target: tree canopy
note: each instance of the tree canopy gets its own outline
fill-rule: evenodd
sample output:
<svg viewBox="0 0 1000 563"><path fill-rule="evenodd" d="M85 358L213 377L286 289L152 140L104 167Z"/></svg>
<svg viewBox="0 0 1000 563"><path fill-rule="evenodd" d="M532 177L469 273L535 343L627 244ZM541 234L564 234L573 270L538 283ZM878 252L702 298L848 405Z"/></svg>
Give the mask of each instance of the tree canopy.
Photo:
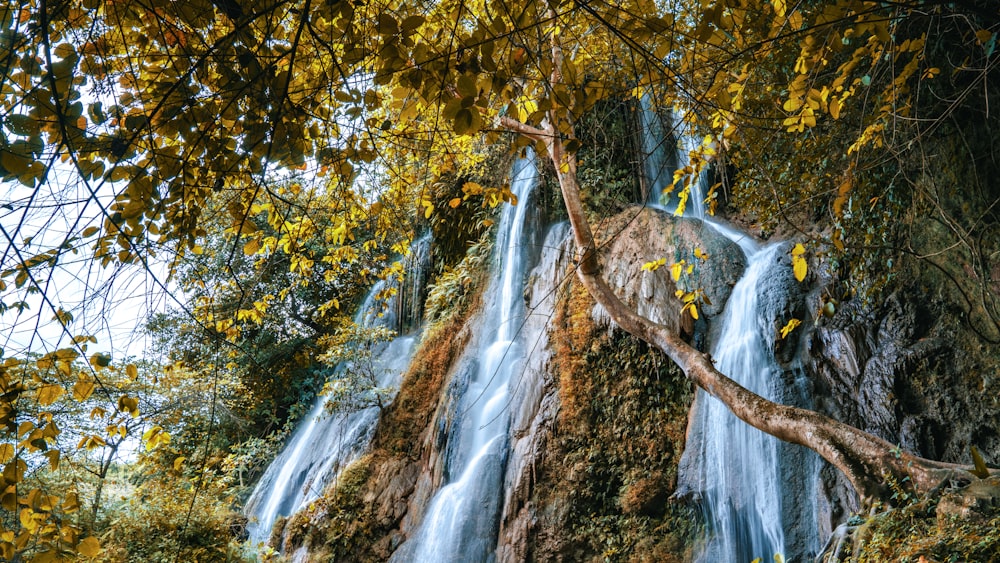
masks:
<svg viewBox="0 0 1000 563"><path fill-rule="evenodd" d="M996 162L977 160L969 177L956 178L952 186L935 179L934 152L979 117L988 135L990 94L996 91L1000 11L987 0L878 2L864 0L472 1L402 2L345 0L18 0L0 9L0 180L10 197L1 202L0 322L12 334L1 343L2 507L19 518L3 518L0 554L97 556L100 548L86 518L65 518L80 508L73 492L62 495L22 485L43 467L56 468L62 430L51 410L71 399L85 404L94 393L105 398L106 430L77 446L89 451L145 408L118 381L136 369L93 321L116 280L146 275L147 287L176 296L172 332L196 331L185 358L162 359L209 383L213 395L237 383L224 374L238 372L273 414L287 404L276 381L262 381L273 358L261 357L262 345L307 355L300 339L333 334L373 280L406 276L401 261L410 243L428 225L464 243L490 226L485 210L514 200L508 188L484 173L484 163L530 144L553 161L583 253L584 275L598 274L588 257L597 246L586 225L574 159L582 145L574 127L601 101L626 100L637 111L643 97L676 114L703 140L672 188L686 198L690 181L709 165L732 172L706 194L710 210L732 204L754 219L765 234L777 229L804 234L810 252L852 277L857 295L871 295L879 283L857 273L901 248L933 256L907 238L909 229L929 209L945 225L966 257L972 281L963 285L972 322L987 337L1000 338L1000 304L993 289L997 189L983 179L996 170ZM156 448L168 446L156 431L144 438ZM189 476L200 484L210 455ZM646 332L644 338L661 343L671 339ZM305 359L288 369L316 369Z"/></svg>

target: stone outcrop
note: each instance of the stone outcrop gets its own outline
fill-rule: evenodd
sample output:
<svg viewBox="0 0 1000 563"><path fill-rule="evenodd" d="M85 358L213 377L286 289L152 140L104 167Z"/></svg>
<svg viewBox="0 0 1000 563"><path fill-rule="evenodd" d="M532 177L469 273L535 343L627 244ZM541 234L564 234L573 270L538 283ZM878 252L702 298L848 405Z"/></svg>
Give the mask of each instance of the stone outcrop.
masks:
<svg viewBox="0 0 1000 563"><path fill-rule="evenodd" d="M661 210L645 207L633 207L612 218L602 229L601 240L607 240L602 246L603 265L602 273L607 282L641 315L657 323L675 327L681 318L682 301L673 296L678 288L688 291L702 290L707 298L699 306L699 311L710 319L721 313L731 290L742 274L747 262L737 245L699 220L673 217ZM694 267L690 274L684 270L678 283L672 279L670 266L681 261ZM642 264L665 258L665 264L654 271L642 271ZM604 324L609 323L606 313L597 305L594 315ZM696 249L708 257L703 259L696 256Z"/></svg>
<svg viewBox="0 0 1000 563"><path fill-rule="evenodd" d="M995 395L980 393L990 385L984 370L989 363L989 352L953 311L947 292L942 289L932 296L913 280L904 283L882 303L867 308L852 300L841 305L832 319L821 318L807 338L806 369L813 383L816 409L898 445L902 449L934 460L970 464L970 447L976 445L989 463L996 463L1000 445L995 414L998 404ZM856 495L837 473L826 467L820 493L822 533L827 534L860 509ZM811 309L819 311L822 303L817 294Z"/></svg>

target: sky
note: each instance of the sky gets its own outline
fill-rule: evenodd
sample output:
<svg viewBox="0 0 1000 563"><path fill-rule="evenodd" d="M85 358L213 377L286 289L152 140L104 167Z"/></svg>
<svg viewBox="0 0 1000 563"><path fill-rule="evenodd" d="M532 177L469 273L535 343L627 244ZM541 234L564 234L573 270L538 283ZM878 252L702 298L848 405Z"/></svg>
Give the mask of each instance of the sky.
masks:
<svg viewBox="0 0 1000 563"><path fill-rule="evenodd" d="M73 171L56 164L39 187L30 188L18 182L0 182L0 278L7 286L0 294L0 300L7 308L0 314L0 347L6 357L32 352L43 353L69 346L74 335L93 335L99 342L89 344L88 353L98 352L111 353L114 359L130 355L141 357L149 347L149 338L137 331L150 313L167 309L169 296L157 280L166 281L166 263L151 263L148 272L144 267L109 265L106 269L92 261L94 234L83 241L76 239L87 227L101 227L101 209L109 204L113 195L112 186L105 185L94 198ZM9 271L21 261L59 246L68 241L76 244L76 251L61 251L55 267L43 266L32 270L42 292L30 293L15 287L16 273ZM74 316L65 329L53 318L60 308ZM25 303L22 311L17 303Z"/></svg>

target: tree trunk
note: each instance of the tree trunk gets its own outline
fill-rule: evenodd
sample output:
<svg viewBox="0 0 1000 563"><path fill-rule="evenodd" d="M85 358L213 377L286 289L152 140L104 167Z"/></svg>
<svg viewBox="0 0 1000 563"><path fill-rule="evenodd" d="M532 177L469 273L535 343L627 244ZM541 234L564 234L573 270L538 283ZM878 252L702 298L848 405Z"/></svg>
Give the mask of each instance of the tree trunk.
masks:
<svg viewBox="0 0 1000 563"><path fill-rule="evenodd" d="M967 483L977 478L967 467L925 459L902 451L886 441L813 411L774 403L750 391L715 369L710 357L687 344L674 330L643 317L624 304L608 285L601 274L596 241L584 211L576 176L577 164L575 155L565 150L559 130L573 132L572 125L565 116L561 128L559 108L553 108L541 128L528 125L507 117L500 120L503 127L544 145L555 169L577 249L577 274L589 293L608 313L613 321L624 330L663 351L699 387L722 402L742 421L782 440L809 448L844 473L863 501L888 498L890 480L923 495L949 482ZM554 38L552 48L553 68L550 85L560 84L562 53L558 42Z"/></svg>

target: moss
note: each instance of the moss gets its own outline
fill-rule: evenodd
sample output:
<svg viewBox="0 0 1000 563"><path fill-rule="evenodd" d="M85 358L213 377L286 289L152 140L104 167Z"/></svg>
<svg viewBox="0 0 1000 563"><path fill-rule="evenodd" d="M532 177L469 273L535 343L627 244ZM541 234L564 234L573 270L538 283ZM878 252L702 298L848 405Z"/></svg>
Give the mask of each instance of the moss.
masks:
<svg viewBox="0 0 1000 563"><path fill-rule="evenodd" d="M373 444L373 451L385 450L388 454L419 457L420 443L417 436L430 422L435 413L442 386L451 367L467 343L470 333L464 328L469 312L477 307L472 307L463 314L452 316L429 328L405 376L396 400L384 414Z"/></svg>
<svg viewBox="0 0 1000 563"><path fill-rule="evenodd" d="M429 328L404 377L396 400L384 410L369 453L346 468L336 483L330 486L309 510L295 515L285 526L285 552L290 553L300 546L308 545L311 561L345 561L368 562L384 561L390 537L398 527L401 514L396 513L393 507L381 506L385 501L381 495L410 464L420 464L424 444L421 438L423 431L432 421L448 372L467 342L469 334L466 325L468 314L450 316Z"/></svg>
<svg viewBox="0 0 1000 563"><path fill-rule="evenodd" d="M1000 563L1000 509L990 516L978 520L964 519L954 517L936 518L933 502L925 501L874 516L856 532L860 545L860 552L855 560L859 563L879 563L889 561L920 563L951 562Z"/></svg>
<svg viewBox="0 0 1000 563"><path fill-rule="evenodd" d="M609 332L595 324L590 314L594 304L581 286L576 284L561 297L556 316L555 361L559 375L561 411L547 453L539 471L536 503L545 508L533 551L536 560L617 561L682 561L688 559L698 520L692 509L666 500L676 484L677 466L683 446L692 388L681 372L658 351L619 331Z"/></svg>

